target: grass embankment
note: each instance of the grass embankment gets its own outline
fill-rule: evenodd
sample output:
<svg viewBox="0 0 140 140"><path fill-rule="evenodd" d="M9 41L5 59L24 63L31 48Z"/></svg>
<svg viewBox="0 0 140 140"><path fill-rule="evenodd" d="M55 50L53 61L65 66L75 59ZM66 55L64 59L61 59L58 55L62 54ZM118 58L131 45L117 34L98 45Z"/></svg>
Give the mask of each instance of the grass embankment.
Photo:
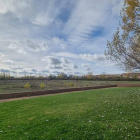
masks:
<svg viewBox="0 0 140 140"><path fill-rule="evenodd" d="M95 140L99 139L102 140L121 140L125 139L134 140L140 139L140 88L114 88L112 89L105 89L79 92L75 93L56 95L29 99L23 100L0 103L0 139L3 140L53 140L57 139L72 140Z"/></svg>

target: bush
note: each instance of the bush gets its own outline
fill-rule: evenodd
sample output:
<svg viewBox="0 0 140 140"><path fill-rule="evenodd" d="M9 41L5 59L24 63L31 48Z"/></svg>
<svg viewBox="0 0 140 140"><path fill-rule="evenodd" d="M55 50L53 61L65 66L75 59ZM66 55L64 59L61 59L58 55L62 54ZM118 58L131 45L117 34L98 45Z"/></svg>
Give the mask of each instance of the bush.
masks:
<svg viewBox="0 0 140 140"><path fill-rule="evenodd" d="M72 82L68 85L73 86L74 86L74 84Z"/></svg>
<svg viewBox="0 0 140 140"><path fill-rule="evenodd" d="M41 83L40 86L41 89L44 89L45 88L45 84L43 83Z"/></svg>
<svg viewBox="0 0 140 140"><path fill-rule="evenodd" d="M26 83L24 87L27 89L31 88L30 87L30 84L28 83Z"/></svg>

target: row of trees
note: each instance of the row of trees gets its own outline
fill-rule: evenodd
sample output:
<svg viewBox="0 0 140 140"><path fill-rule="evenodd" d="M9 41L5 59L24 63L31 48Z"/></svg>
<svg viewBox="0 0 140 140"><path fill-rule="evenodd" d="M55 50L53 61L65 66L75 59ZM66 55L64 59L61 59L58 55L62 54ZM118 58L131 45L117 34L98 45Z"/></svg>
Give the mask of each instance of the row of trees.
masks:
<svg viewBox="0 0 140 140"><path fill-rule="evenodd" d="M128 74L130 73L119 75L108 75L106 74L94 75L91 73L86 74L88 75L83 75L79 76L75 75L68 75L64 73L61 73L56 76L55 75L43 76L29 76L17 77L13 77L8 74L3 73L1 74L0 75L0 79L3 80L13 79L20 80L98 80L111 81L116 80L114 81L118 80L116 81L131 80L140 80L139 78L139 74L138 73Z"/></svg>
<svg viewBox="0 0 140 140"><path fill-rule="evenodd" d="M11 74L7 73L2 73L0 75L0 79L2 80L9 79L13 79L15 78L9 75Z"/></svg>

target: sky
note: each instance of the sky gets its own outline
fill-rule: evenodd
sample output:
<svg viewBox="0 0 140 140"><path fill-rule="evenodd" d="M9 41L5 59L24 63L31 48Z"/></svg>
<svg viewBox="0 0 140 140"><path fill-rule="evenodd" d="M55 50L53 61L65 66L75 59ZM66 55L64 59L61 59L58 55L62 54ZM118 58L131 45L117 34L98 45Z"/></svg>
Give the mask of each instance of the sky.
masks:
<svg viewBox="0 0 140 140"><path fill-rule="evenodd" d="M0 0L0 72L10 73L12 75L16 75L21 76L30 74L35 76L40 75L46 76L51 74L56 75L63 72L69 75L83 75L91 72L94 74L100 74L104 73L111 74L118 74L123 72L116 64L105 59L104 52L106 49L107 44L107 40L111 40L116 30L119 25L120 17L120 11L123 6L123 0L54 0Z"/></svg>

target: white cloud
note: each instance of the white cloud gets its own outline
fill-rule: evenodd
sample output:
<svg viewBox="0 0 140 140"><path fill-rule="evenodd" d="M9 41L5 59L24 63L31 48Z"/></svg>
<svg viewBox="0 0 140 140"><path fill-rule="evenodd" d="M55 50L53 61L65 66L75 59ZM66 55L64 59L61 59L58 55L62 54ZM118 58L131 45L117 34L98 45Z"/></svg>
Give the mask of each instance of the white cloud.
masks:
<svg viewBox="0 0 140 140"><path fill-rule="evenodd" d="M19 65L18 65L11 66L11 69L14 70L21 70L25 69L21 66Z"/></svg>
<svg viewBox="0 0 140 140"><path fill-rule="evenodd" d="M60 69L63 69L63 66L60 66L54 65L49 67L51 68L49 69L58 69L56 70Z"/></svg>
<svg viewBox="0 0 140 140"><path fill-rule="evenodd" d="M26 53L22 47L23 43L22 45L20 42L14 42L10 43L10 45L8 47L9 49L17 51L19 54L26 54Z"/></svg>
<svg viewBox="0 0 140 140"><path fill-rule="evenodd" d="M74 59L81 59L89 61L94 62L104 61L105 59L105 58L104 54L77 54L65 52L61 52L59 53L52 53L52 55L57 56L69 58Z"/></svg>
<svg viewBox="0 0 140 140"><path fill-rule="evenodd" d="M1 58L0 57L0 62L6 65L11 65L15 62L12 60L5 60Z"/></svg>
<svg viewBox="0 0 140 140"><path fill-rule="evenodd" d="M73 63L69 60L65 58L59 58L52 56L46 56L40 60L47 62L48 64L55 65L61 65L59 64L69 65Z"/></svg>
<svg viewBox="0 0 140 140"><path fill-rule="evenodd" d="M88 2L84 0L80 0L75 7L72 12L70 16L69 20L66 24L63 31L69 35L69 40L68 38L69 44L70 44L74 46L78 46L88 41L90 37L90 34L96 33L96 30L106 26L108 24L107 19L113 18L112 19L113 22L114 16L112 13L114 9L115 12L114 7L116 10L119 4L119 9L122 5L121 6L122 2L117 0L115 0L115 2L111 0L103 0L105 1L100 0L96 1L97 0L88 0ZM113 8L110 8L111 7Z"/></svg>
<svg viewBox="0 0 140 140"><path fill-rule="evenodd" d="M10 43L11 44L7 47L10 49L13 49L14 50L18 49L18 44L14 42Z"/></svg>
<svg viewBox="0 0 140 140"><path fill-rule="evenodd" d="M28 48L29 48L34 51L49 51L50 49L47 45L46 43L39 43L35 41L27 40L25 43L25 44L27 47Z"/></svg>
<svg viewBox="0 0 140 140"><path fill-rule="evenodd" d="M0 52L0 57L2 57L7 56L5 54L1 53Z"/></svg>
<svg viewBox="0 0 140 140"><path fill-rule="evenodd" d="M95 66L104 67L110 67L118 65L117 64L112 62L108 60L105 60L105 61L97 63L96 64Z"/></svg>
<svg viewBox="0 0 140 140"><path fill-rule="evenodd" d="M107 64L103 54L106 47L106 41L111 39L112 36L118 25L119 19L119 12L122 6L122 0L80 0L74 1L76 0L50 0L52 1L46 0L21 0L0 0L0 53L0 67L4 69L11 69L14 71L11 66L15 67L20 64L22 68L18 68L15 70L24 74L26 69L27 72L34 73L39 75L45 73L53 73L65 72L73 74L77 71L77 73L84 73L84 71L93 71L92 66L97 68L97 73L99 69L103 68L102 65L111 65L111 63ZM80 64L87 63L88 60L89 65L83 68ZM112 64L112 66L107 67L116 67Z"/></svg>
<svg viewBox="0 0 140 140"><path fill-rule="evenodd" d="M112 15L115 16L119 16L120 14L120 12L124 3L124 1L123 0L119 1L121 0L115 0L117 1L113 1L112 11Z"/></svg>
<svg viewBox="0 0 140 140"><path fill-rule="evenodd" d="M47 62L48 64L55 65L60 65L62 62L57 58L52 56L48 56L43 58L40 60Z"/></svg>
<svg viewBox="0 0 140 140"><path fill-rule="evenodd" d="M7 69L0 69L0 72L7 73L9 73L11 71Z"/></svg>
<svg viewBox="0 0 140 140"><path fill-rule="evenodd" d="M41 51L49 51L50 49L47 45L45 41L45 43L43 42L39 42L31 40L28 39L28 40L19 41L11 42L8 47L8 48L16 51L21 54L25 54L28 53L24 50L26 49L26 50L30 49L30 50L38 52Z"/></svg>
<svg viewBox="0 0 140 140"><path fill-rule="evenodd" d="M74 64L73 67L75 69L79 68L78 67L78 66Z"/></svg>
<svg viewBox="0 0 140 140"><path fill-rule="evenodd" d="M49 26L54 20L54 18L49 16L49 15L46 14L48 13L44 13L42 12L41 14L40 12L32 22L33 24L43 26Z"/></svg>
<svg viewBox="0 0 140 140"><path fill-rule="evenodd" d="M104 61L105 60L105 56L102 54L93 54L95 55L87 54L80 54L80 57L84 60L86 60L96 62Z"/></svg>
<svg viewBox="0 0 140 140"><path fill-rule="evenodd" d="M60 13L63 8L64 6L65 8L66 3L69 3L68 0L62 1L64 0L60 0L59 3L55 0L48 1L44 0L41 0L41 2L36 1L32 0L0 0L0 14L4 14L11 13L16 17L22 22L22 21L27 20L33 24L41 26L48 26L52 24Z"/></svg>
<svg viewBox="0 0 140 140"><path fill-rule="evenodd" d="M59 58L52 56L47 56L43 58L42 57L42 61L46 63L47 65L45 69L50 70L48 71L53 72L55 70L60 73L61 72L65 72L69 73L70 72L74 72L76 68L77 70L78 68L78 66L70 61L70 60L67 59L62 57L63 58Z"/></svg>
<svg viewBox="0 0 140 140"><path fill-rule="evenodd" d="M59 3L55 0L50 0L52 1L45 1L44 3L45 5L45 9L43 10L39 13L37 13L37 14L33 20L32 21L33 24L41 26L48 26L52 24L56 21L57 17L61 12L61 10L65 7L68 2L69 4L69 1L67 0L63 1L65 0L60 0ZM44 5L39 4L43 7Z"/></svg>
<svg viewBox="0 0 140 140"><path fill-rule="evenodd" d="M87 72L93 71L93 69L91 65L89 64L82 64L82 68L83 66Z"/></svg>
<svg viewBox="0 0 140 140"><path fill-rule="evenodd" d="M29 7L29 3L33 0L23 0L25 1L17 0L0 0L0 14L7 14L5 13L11 12L17 15L18 17L19 15L19 11L22 9L27 9L25 8Z"/></svg>
<svg viewBox="0 0 140 140"><path fill-rule="evenodd" d="M21 54L26 54L26 53L23 49L19 49L17 52Z"/></svg>
<svg viewBox="0 0 140 140"><path fill-rule="evenodd" d="M67 44L64 40L54 36L52 39L52 40L55 45L59 45L62 49L66 49L67 45Z"/></svg>
<svg viewBox="0 0 140 140"><path fill-rule="evenodd" d="M61 57L61 61L65 64L70 64L71 63L68 59L62 58Z"/></svg>
<svg viewBox="0 0 140 140"><path fill-rule="evenodd" d="M62 52L58 53L52 53L53 55L63 57L74 59L78 59L80 57L78 55L73 53L67 52Z"/></svg>

